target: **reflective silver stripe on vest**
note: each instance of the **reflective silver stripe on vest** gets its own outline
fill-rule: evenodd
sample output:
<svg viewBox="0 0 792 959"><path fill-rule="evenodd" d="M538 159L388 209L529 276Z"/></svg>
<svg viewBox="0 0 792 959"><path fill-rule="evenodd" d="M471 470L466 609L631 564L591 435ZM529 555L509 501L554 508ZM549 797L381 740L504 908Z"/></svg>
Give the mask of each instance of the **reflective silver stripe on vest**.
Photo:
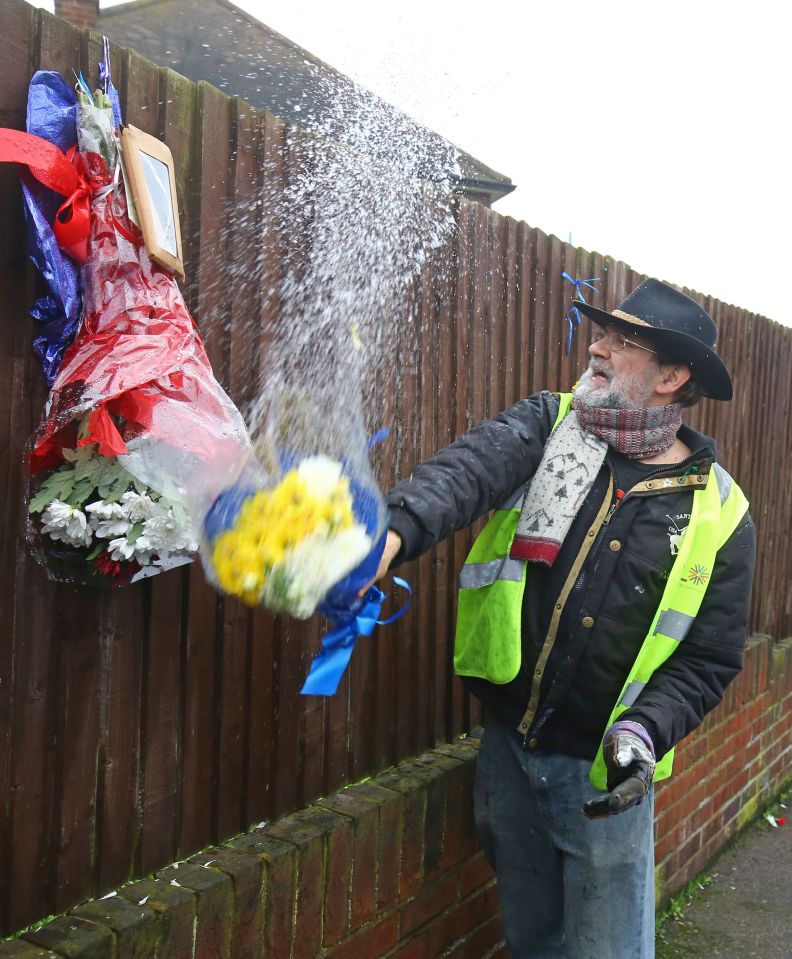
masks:
<svg viewBox="0 0 792 959"><path fill-rule="evenodd" d="M526 490L525 485L520 485L515 492L497 509L508 510L517 508L521 509Z"/></svg>
<svg viewBox="0 0 792 959"><path fill-rule="evenodd" d="M661 612L656 625L653 635L660 634L680 642L684 639L689 631L694 620L693 616L672 609L668 609Z"/></svg>
<svg viewBox="0 0 792 959"><path fill-rule="evenodd" d="M729 473L718 464L714 462L713 468L720 495L721 506L724 505L731 491L734 482Z"/></svg>
<svg viewBox="0 0 792 959"><path fill-rule="evenodd" d="M523 560L517 560L506 557L483 563L470 563L463 566L459 579L459 586L464 589L486 587L499 580L521 582L525 563Z"/></svg>
<svg viewBox="0 0 792 959"><path fill-rule="evenodd" d="M627 686L621 699L621 705L629 707L635 704L639 695L645 687L646 684L638 681L632 681Z"/></svg>

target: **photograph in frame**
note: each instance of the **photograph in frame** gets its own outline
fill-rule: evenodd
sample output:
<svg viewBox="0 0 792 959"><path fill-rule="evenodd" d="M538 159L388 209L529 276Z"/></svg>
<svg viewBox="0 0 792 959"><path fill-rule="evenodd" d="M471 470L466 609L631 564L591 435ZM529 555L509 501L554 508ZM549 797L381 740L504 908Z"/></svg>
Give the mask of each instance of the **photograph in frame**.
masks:
<svg viewBox="0 0 792 959"><path fill-rule="evenodd" d="M174 165L170 149L158 139L130 125L124 128L121 134L121 143L125 168L137 217L147 251L152 260L180 278L184 279L183 256L179 224Z"/></svg>

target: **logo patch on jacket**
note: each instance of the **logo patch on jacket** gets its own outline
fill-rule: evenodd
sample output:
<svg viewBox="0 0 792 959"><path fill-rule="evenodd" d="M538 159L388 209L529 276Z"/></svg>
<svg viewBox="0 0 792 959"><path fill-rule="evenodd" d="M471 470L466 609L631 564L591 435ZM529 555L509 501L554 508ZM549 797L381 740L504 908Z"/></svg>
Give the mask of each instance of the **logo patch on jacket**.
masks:
<svg viewBox="0 0 792 959"><path fill-rule="evenodd" d="M696 564L689 569L688 574L689 581L697 585L705 585L710 575L706 566L700 564Z"/></svg>
<svg viewBox="0 0 792 959"><path fill-rule="evenodd" d="M690 516L689 512L672 517L668 514L665 515L671 522L667 529L667 535L669 536L670 552L673 557L678 554L681 543L689 524Z"/></svg>

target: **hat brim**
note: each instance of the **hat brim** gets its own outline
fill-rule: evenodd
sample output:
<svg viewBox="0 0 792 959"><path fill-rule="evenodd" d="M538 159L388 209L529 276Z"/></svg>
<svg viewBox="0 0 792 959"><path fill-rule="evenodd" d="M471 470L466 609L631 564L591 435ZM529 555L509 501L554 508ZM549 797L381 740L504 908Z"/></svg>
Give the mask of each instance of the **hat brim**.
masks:
<svg viewBox="0 0 792 959"><path fill-rule="evenodd" d="M583 313L600 326L611 326L619 331L638 335L657 346L662 353L688 366L703 396L717 400L730 401L733 396L733 386L729 372L718 355L699 340L689 334L677 331L659 329L648 325L633 323L576 299L573 304Z"/></svg>

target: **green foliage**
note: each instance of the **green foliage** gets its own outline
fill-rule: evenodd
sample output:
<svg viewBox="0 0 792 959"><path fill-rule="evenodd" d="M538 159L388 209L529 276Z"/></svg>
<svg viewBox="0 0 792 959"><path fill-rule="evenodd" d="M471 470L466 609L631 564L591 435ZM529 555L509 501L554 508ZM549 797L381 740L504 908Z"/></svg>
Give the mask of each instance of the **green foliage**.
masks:
<svg viewBox="0 0 792 959"><path fill-rule="evenodd" d="M29 513L40 513L52 500L57 499L65 502L72 493L74 485L74 470L69 467L62 467L50 475L44 482L36 495L31 498L29 505Z"/></svg>
<svg viewBox="0 0 792 959"><path fill-rule="evenodd" d="M147 489L121 465L115 457L109 458L97 454L95 444L74 449L63 449L66 462L46 479L37 493L30 500L29 513L40 513L56 498L74 507L82 507L97 493L97 498L107 503L117 502L132 487L142 494Z"/></svg>
<svg viewBox="0 0 792 959"><path fill-rule="evenodd" d="M144 528L144 522L138 522L133 525L126 535L126 538L129 545L134 544L138 539L142 533Z"/></svg>

